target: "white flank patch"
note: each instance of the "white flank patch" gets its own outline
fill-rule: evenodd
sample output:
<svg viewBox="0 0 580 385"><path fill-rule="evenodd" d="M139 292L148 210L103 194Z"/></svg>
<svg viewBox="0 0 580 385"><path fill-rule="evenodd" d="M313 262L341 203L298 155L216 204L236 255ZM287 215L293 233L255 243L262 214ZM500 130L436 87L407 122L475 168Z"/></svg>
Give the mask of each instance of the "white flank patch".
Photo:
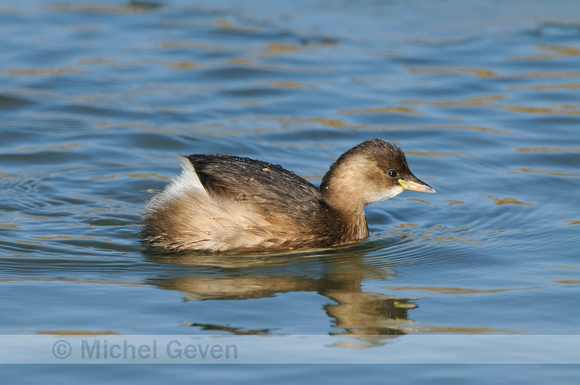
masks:
<svg viewBox="0 0 580 385"><path fill-rule="evenodd" d="M194 191L210 197L203 186L191 162L187 158L180 154L182 169L183 167L182 173L177 177L172 179L171 183L167 187L164 193L172 197L178 197L186 195Z"/></svg>

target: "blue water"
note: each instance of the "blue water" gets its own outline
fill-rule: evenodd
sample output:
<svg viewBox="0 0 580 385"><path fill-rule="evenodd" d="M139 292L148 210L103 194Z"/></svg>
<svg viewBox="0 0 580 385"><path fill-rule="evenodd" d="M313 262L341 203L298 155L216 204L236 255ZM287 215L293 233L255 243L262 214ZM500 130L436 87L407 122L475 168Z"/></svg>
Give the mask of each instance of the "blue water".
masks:
<svg viewBox="0 0 580 385"><path fill-rule="evenodd" d="M0 335L125 335L337 335L367 349L327 347L335 354L355 358L370 348L380 356L412 334L577 335L580 331L580 210L580 3L573 1L452 1L337 1L239 2L233 1L95 2L4 0L0 10ZM318 184L331 163L344 151L370 137L396 142L406 153L413 173L434 187L438 194L406 193L366 208L371 237L363 243L329 250L277 255L211 256L148 252L139 242L139 223L146 201L180 172L177 153L227 153L277 163ZM578 365L421 365L321 365L192 366L74 365L3 366L2 375L28 383L127 382L195 381L275 383L332 382L439 384L544 382L577 384Z"/></svg>

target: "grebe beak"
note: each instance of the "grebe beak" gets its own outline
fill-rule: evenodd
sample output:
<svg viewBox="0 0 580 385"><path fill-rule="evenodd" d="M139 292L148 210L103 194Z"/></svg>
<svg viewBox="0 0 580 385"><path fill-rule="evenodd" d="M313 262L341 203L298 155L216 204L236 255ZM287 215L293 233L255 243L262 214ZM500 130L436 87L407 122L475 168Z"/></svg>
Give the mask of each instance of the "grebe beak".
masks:
<svg viewBox="0 0 580 385"><path fill-rule="evenodd" d="M413 175L404 179L399 179L398 181L404 190L409 190L427 193L435 193L436 191L432 187L425 183L420 180Z"/></svg>

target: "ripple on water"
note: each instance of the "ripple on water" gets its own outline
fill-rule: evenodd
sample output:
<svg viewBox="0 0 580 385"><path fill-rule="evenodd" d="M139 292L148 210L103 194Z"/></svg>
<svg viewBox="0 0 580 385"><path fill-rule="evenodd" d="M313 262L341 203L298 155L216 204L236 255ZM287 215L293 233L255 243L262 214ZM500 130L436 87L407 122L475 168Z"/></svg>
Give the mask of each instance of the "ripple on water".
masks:
<svg viewBox="0 0 580 385"><path fill-rule="evenodd" d="M15 110L23 108L30 107L35 104L34 101L27 98L17 96L8 94L0 94L0 110Z"/></svg>

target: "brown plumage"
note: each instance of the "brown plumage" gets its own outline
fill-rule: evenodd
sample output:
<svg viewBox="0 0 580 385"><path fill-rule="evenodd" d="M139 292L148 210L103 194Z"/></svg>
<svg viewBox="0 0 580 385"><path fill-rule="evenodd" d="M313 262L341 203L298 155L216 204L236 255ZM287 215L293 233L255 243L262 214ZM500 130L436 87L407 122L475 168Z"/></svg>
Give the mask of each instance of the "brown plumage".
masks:
<svg viewBox="0 0 580 385"><path fill-rule="evenodd" d="M144 241L154 247L172 250L186 250L206 252L237 252L273 249L291 249L325 247L354 242L367 238L369 234L364 209L366 204L388 199L407 189L424 192L436 192L432 188L415 177L409 169L404 153L393 144L376 139L361 143L340 156L323 178L320 188L280 166L247 158L216 154L210 155L191 155L183 157L183 173L149 202L143 222L142 235Z"/></svg>

